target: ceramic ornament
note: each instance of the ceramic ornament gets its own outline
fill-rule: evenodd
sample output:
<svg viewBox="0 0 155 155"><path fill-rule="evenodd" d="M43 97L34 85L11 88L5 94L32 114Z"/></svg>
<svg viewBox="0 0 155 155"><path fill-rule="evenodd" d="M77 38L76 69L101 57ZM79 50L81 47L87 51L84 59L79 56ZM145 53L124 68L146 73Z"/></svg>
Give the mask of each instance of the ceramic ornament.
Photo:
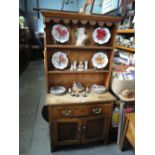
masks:
<svg viewBox="0 0 155 155"><path fill-rule="evenodd" d="M88 37L85 33L85 28L78 28L76 34L76 39L77 37L76 44L78 46L83 46L85 42L88 38Z"/></svg>

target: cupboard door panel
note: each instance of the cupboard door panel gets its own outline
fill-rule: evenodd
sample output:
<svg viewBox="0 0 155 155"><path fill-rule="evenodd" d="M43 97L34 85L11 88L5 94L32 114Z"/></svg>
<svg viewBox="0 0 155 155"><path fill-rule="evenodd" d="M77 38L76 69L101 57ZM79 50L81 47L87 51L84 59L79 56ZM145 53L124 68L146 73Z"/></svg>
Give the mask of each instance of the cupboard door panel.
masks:
<svg viewBox="0 0 155 155"><path fill-rule="evenodd" d="M80 142L81 127L81 123L82 124L80 119L76 118L72 118L70 119L59 119L54 121L54 133L56 145L73 144L79 144Z"/></svg>
<svg viewBox="0 0 155 155"><path fill-rule="evenodd" d="M104 115L98 115L100 116L88 117L83 119L82 132L82 143L93 142L93 141L104 140L105 136L104 138L105 133L104 135L106 128L105 129L106 121L106 120Z"/></svg>

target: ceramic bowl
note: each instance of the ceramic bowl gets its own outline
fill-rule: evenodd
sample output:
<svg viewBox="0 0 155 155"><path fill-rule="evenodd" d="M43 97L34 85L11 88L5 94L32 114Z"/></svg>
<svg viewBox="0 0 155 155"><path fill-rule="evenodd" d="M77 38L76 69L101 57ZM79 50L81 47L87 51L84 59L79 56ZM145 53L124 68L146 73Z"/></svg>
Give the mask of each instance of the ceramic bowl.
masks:
<svg viewBox="0 0 155 155"><path fill-rule="evenodd" d="M103 86L102 85L98 85L94 84L93 86L92 84L91 91L97 94L101 94L105 92L106 90L107 89Z"/></svg>
<svg viewBox="0 0 155 155"><path fill-rule="evenodd" d="M50 88L50 93L54 95L62 95L66 92L66 88L61 86L55 86Z"/></svg>

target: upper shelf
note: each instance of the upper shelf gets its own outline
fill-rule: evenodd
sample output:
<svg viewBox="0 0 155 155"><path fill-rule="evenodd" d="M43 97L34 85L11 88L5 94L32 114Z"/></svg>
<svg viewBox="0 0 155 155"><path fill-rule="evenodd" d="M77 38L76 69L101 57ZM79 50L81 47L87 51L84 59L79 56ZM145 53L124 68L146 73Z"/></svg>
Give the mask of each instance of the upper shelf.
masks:
<svg viewBox="0 0 155 155"><path fill-rule="evenodd" d="M48 48L52 48L56 49L54 48L65 49L95 49L100 50L105 49L110 50L113 48L110 46L83 46L69 45L47 45L44 47Z"/></svg>
<svg viewBox="0 0 155 155"><path fill-rule="evenodd" d="M123 46L117 45L114 47L120 49L125 50L131 52L135 52L135 50L136 49Z"/></svg>
<svg viewBox="0 0 155 155"><path fill-rule="evenodd" d="M126 34L131 33L135 33L135 30L133 29L127 29L123 30L117 30L117 33Z"/></svg>

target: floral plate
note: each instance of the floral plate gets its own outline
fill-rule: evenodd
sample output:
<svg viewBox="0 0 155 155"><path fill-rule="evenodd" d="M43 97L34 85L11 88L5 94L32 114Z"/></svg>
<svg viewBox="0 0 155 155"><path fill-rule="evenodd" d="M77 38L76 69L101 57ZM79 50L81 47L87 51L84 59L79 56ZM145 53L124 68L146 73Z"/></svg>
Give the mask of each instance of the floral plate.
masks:
<svg viewBox="0 0 155 155"><path fill-rule="evenodd" d="M96 43L100 44L104 44L108 42L111 36L110 32L108 28L100 27L99 27L95 29L93 33L93 38Z"/></svg>
<svg viewBox="0 0 155 155"><path fill-rule="evenodd" d="M54 53L51 59L51 61L54 67L58 69L63 69L67 67L68 65L68 58L66 53L58 51L59 52Z"/></svg>
<svg viewBox="0 0 155 155"><path fill-rule="evenodd" d="M108 63L108 58L106 54L102 52L98 52L94 54L92 58L92 62L93 66L99 69L106 67L106 66Z"/></svg>
<svg viewBox="0 0 155 155"><path fill-rule="evenodd" d="M61 43L64 43L68 41L69 39L69 33L68 29L64 26L59 24L57 24L53 26L52 31L52 35L55 40Z"/></svg>

